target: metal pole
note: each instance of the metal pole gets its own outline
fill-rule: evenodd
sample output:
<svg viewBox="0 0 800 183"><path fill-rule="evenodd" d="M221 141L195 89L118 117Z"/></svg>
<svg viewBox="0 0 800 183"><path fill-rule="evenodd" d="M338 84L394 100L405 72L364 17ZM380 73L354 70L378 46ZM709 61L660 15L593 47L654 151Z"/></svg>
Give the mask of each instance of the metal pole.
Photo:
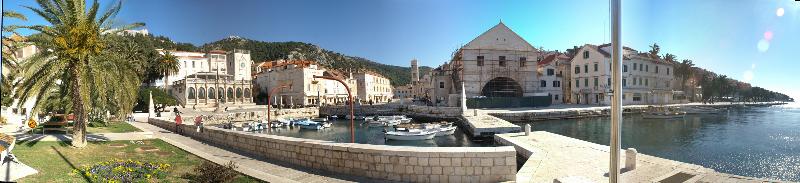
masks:
<svg viewBox="0 0 800 183"><path fill-rule="evenodd" d="M340 79L332 77L326 76L316 76L315 74L314 78L328 79L337 81L343 85L345 85L344 86L348 93L348 99L350 107L350 125L351 143L354 143L355 138L354 135L354 117L355 119L354 112L354 104L353 99L350 88L349 87L345 82Z"/></svg>
<svg viewBox="0 0 800 183"><path fill-rule="evenodd" d="M611 12L610 11L611 23L612 69L613 93L611 111L610 143L609 183L623 182L620 179L620 168L619 163L620 159L621 139L620 141L621 131L620 126L622 122L622 77L621 73L622 69L622 60L621 25L621 0L610 0L610 4Z"/></svg>

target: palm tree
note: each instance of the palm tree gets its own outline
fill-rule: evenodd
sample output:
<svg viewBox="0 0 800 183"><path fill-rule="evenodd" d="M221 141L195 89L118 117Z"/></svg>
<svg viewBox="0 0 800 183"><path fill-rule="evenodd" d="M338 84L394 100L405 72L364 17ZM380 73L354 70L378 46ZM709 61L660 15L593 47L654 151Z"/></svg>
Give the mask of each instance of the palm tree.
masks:
<svg viewBox="0 0 800 183"><path fill-rule="evenodd" d="M169 93L169 82L168 78L170 74L178 73L179 69L179 62L177 57L170 52L169 51L165 51L165 52L161 57L158 62L158 63L155 64L155 69L160 72L164 74L163 79L164 77L164 91L168 93Z"/></svg>
<svg viewBox="0 0 800 183"><path fill-rule="evenodd" d="M11 35L2 37L2 59L0 62L4 71L9 73L3 73L0 79L0 93L2 93L2 101L0 104L4 106L10 105L13 101L13 96L11 96L12 90L16 84L14 81L18 73L18 58L13 54L19 49L25 46L25 44L21 38L16 32L18 26L10 25L6 25L1 28L4 35ZM25 21L28 18L23 15L14 11L7 10L2 12L3 18L13 18Z"/></svg>
<svg viewBox="0 0 800 183"><path fill-rule="evenodd" d="M681 78L681 90L685 91L686 89L685 88L686 82L691 76L693 72L692 73L692 68L694 65L692 60L688 59L684 59L678 66L675 71L675 75Z"/></svg>
<svg viewBox="0 0 800 183"><path fill-rule="evenodd" d="M86 121L89 111L98 107L106 109L116 109L115 114L125 114L124 110L129 109L135 99L139 84L139 79L132 64L117 53L107 50L106 41L109 35L114 35L120 31L144 25L139 23L112 28L113 20L123 4L119 1L102 14L98 14L99 3L95 0L88 9L86 0L37 0L38 8L25 6L43 19L50 25L23 26L40 33L29 37L29 41L37 45L41 50L25 61L22 66L24 70L23 79L19 88L20 99L25 100L29 98L46 99L56 90L62 96L70 99L71 105L70 110L76 117L74 121L72 147L86 147ZM33 111L37 112L45 100L38 100Z"/></svg>
<svg viewBox="0 0 800 183"><path fill-rule="evenodd" d="M648 52L648 53L650 57L656 59L660 59L660 56L658 55L660 51L660 46L655 43L649 47L652 49Z"/></svg>

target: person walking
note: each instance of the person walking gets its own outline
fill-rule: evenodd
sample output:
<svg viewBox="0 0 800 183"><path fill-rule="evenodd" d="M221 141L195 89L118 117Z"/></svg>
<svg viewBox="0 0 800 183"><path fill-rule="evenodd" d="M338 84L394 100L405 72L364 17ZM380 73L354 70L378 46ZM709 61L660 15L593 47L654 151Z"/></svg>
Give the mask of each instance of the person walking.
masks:
<svg viewBox="0 0 800 183"><path fill-rule="evenodd" d="M182 118L179 111L176 110L175 125L175 133L178 134L182 134L183 130L182 125Z"/></svg>
<svg viewBox="0 0 800 183"><path fill-rule="evenodd" d="M194 121L197 128L196 132L202 133L204 129L202 115L198 115L200 116L195 117L195 121Z"/></svg>

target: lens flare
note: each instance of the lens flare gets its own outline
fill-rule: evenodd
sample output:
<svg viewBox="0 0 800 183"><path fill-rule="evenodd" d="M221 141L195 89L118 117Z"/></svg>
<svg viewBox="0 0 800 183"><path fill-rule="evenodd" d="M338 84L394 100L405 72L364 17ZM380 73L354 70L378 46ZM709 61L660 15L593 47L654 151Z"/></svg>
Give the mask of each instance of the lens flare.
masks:
<svg viewBox="0 0 800 183"><path fill-rule="evenodd" d="M771 31L768 31L764 32L764 39L768 41L771 41L773 37L773 33Z"/></svg>
<svg viewBox="0 0 800 183"><path fill-rule="evenodd" d="M785 12L784 8L778 8L776 12L776 14L778 17L782 17L783 16Z"/></svg>
<svg viewBox="0 0 800 183"><path fill-rule="evenodd" d="M767 40L763 39L761 39L757 44L757 48L759 52L766 52L769 48L770 44Z"/></svg>

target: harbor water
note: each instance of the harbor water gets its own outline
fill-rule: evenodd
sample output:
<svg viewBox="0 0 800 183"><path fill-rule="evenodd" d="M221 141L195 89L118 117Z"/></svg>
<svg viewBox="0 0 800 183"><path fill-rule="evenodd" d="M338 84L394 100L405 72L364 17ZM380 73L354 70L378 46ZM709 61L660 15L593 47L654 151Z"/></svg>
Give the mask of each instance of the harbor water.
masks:
<svg viewBox="0 0 800 183"><path fill-rule="evenodd" d="M785 105L766 107L751 107L735 108L720 114L687 115L684 119L644 119L638 115L625 116L622 125L622 147L627 148L635 148L641 153L678 161L695 164L714 169L720 172L738 175L792 181L800 181L800 103L790 103ZM589 119L576 119L532 122L533 130L546 131L608 146L610 118L591 118Z"/></svg>
<svg viewBox="0 0 800 183"><path fill-rule="evenodd" d="M460 128L456 130L454 134L446 136L436 137L430 140L405 141L387 140L384 137L384 130L392 130L392 127L376 127L365 124L361 125L365 120L355 120L355 143L384 145L407 146L434 147L457 147L480 146L494 146L491 142L482 143L472 141ZM285 127L272 129L259 133L267 133L277 135L302 138L340 142L350 142L350 120L338 119L340 120L331 120L333 127L320 130L316 130L302 129L298 127Z"/></svg>

